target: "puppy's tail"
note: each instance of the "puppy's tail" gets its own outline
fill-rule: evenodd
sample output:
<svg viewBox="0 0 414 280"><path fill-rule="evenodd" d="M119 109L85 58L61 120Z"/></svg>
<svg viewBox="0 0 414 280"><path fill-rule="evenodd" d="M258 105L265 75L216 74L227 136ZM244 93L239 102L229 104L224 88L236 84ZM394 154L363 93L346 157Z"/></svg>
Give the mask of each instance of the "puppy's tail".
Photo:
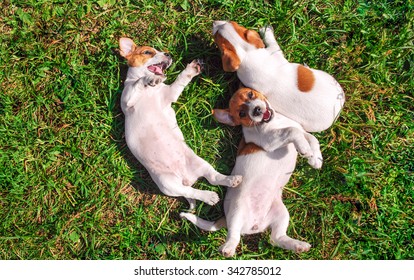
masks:
<svg viewBox="0 0 414 280"><path fill-rule="evenodd" d="M198 227L203 230L210 231L216 231L224 227L226 227L226 220L224 216L216 221L209 221L202 219L195 215L190 213L185 212L181 212L180 215L181 218L184 218L191 222Z"/></svg>

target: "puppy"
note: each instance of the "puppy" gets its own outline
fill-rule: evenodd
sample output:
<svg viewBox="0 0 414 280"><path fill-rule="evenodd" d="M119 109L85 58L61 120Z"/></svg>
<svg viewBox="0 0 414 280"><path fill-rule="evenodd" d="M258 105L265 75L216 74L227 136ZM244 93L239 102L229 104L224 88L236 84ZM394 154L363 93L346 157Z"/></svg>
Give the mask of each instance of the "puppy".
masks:
<svg viewBox="0 0 414 280"><path fill-rule="evenodd" d="M137 47L131 39L121 38L119 42L121 56L126 58L129 66L121 99L121 105L125 118L125 136L127 145L133 154L148 171L153 180L165 195L176 197L185 197L190 204L190 209L195 208L195 200L199 200L213 206L220 200L215 192L195 189L191 187L199 177L204 176L212 185L222 185L235 188L241 181L241 176L226 176L217 172L210 164L196 155L186 144L182 133L177 124L174 110L171 106L172 102L176 102L182 91L192 78L200 73L201 69L200 62L196 60L188 64L186 68L171 85L164 84L166 77L164 71L172 64L172 57L168 54L147 46Z"/></svg>
<svg viewBox="0 0 414 280"><path fill-rule="evenodd" d="M289 221L289 213L282 201L282 189L287 184L295 166L298 151L307 158L311 166L315 168L321 168L322 162L322 157L317 139L303 130L299 124L274 111L269 103L261 93L247 88L242 88L237 91L230 100L229 110L214 110L213 114L218 121L232 126L242 125L245 143L240 144L233 173L243 175L243 181L239 187L228 189L224 202L225 217L215 222L206 221L190 213L180 213L181 217L188 220L204 230L213 231L227 226L228 232L225 244L220 247L220 252L227 257L233 256L240 240L240 234L253 234L265 231L269 226L271 230L271 243L279 247L297 252L304 252L310 250L311 244L290 238L286 234Z"/></svg>
<svg viewBox="0 0 414 280"><path fill-rule="evenodd" d="M307 132L316 132L325 130L331 126L338 116L343 106L345 98L342 88L334 78L325 72L309 68L300 64L288 62L276 41L271 27L261 28L261 32L264 42L256 31L246 29L234 22L217 21L213 22L213 31L214 39L222 54L222 62L224 70L228 72L233 72L237 71L237 75L244 85L263 93L268 99L276 111L299 123Z"/></svg>

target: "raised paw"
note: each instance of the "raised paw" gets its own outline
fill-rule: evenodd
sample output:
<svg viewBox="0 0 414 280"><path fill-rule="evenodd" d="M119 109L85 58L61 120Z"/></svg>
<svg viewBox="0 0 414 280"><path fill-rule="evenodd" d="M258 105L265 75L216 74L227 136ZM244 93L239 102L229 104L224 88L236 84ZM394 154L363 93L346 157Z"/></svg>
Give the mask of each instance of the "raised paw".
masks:
<svg viewBox="0 0 414 280"><path fill-rule="evenodd" d="M305 145L297 145L297 149L301 156L307 158L311 158L313 156L313 152L310 146L309 145L309 144Z"/></svg>
<svg viewBox="0 0 414 280"><path fill-rule="evenodd" d="M202 72L204 68L204 61L201 59L196 59L191 63L195 63L195 67L197 68L198 74Z"/></svg>
<svg viewBox="0 0 414 280"><path fill-rule="evenodd" d="M191 71L192 76L196 76L196 75L200 74L203 69L204 62L200 59L196 59L191 62L191 63L187 65L187 70Z"/></svg>
<svg viewBox="0 0 414 280"><path fill-rule="evenodd" d="M267 25L265 26L260 28L259 31L260 35L263 37L265 36L266 32L270 32L273 33L274 31L273 27L271 25Z"/></svg>
<svg viewBox="0 0 414 280"><path fill-rule="evenodd" d="M316 169L320 169L322 166L323 162L323 158L322 154L320 150L319 144L317 145L313 145L311 146L312 150L312 156L308 158L308 162L312 167Z"/></svg>
<svg viewBox="0 0 414 280"><path fill-rule="evenodd" d="M229 176L229 187L235 187L239 186L242 181L242 178L244 178L240 175L236 175L234 176Z"/></svg>
<svg viewBox="0 0 414 280"><path fill-rule="evenodd" d="M217 193L210 191L205 191L204 194L205 194L200 200L212 206L219 202L220 199Z"/></svg>
<svg viewBox="0 0 414 280"><path fill-rule="evenodd" d="M322 166L323 160L321 155L319 156L318 157L315 153L314 155L308 158L308 162L310 166L316 169L320 169Z"/></svg>
<svg viewBox="0 0 414 280"><path fill-rule="evenodd" d="M145 86L149 86L153 87L163 82L164 78L164 77L156 75L152 75L154 76L148 76L144 77L144 84Z"/></svg>

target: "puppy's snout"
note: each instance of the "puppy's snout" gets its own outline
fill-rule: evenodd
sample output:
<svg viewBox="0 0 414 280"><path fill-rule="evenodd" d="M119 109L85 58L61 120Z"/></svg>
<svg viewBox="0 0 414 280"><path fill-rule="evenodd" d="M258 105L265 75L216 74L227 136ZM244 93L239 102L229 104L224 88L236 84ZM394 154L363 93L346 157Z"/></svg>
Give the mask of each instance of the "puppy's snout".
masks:
<svg viewBox="0 0 414 280"><path fill-rule="evenodd" d="M213 22L213 34L215 34L218 30L219 27L227 23L226 22L226 21L217 20Z"/></svg>
<svg viewBox="0 0 414 280"><path fill-rule="evenodd" d="M222 25L226 23L226 21L221 20L217 20L213 22L213 27L216 27Z"/></svg>
<svg viewBox="0 0 414 280"><path fill-rule="evenodd" d="M163 53L164 55L165 56L169 58L171 58L171 55L169 53L165 52Z"/></svg>
<svg viewBox="0 0 414 280"><path fill-rule="evenodd" d="M258 116L262 115L263 111L262 113L262 108L258 106L256 106L253 110L253 116L257 117Z"/></svg>

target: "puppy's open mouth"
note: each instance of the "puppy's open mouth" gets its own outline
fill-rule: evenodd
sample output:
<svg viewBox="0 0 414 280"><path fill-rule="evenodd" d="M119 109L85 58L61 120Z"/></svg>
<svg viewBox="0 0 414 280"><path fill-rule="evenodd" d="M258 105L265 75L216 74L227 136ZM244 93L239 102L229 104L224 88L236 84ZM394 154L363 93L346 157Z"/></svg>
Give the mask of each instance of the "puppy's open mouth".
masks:
<svg viewBox="0 0 414 280"><path fill-rule="evenodd" d="M264 113L263 114L262 122L266 122L266 123L270 121L271 120L273 115L273 111L271 109L267 108L266 112Z"/></svg>
<svg viewBox="0 0 414 280"><path fill-rule="evenodd" d="M168 67L169 66L168 63L164 62L162 62L160 63L151 65L147 67L148 70L156 75L159 75L164 76L164 72Z"/></svg>

